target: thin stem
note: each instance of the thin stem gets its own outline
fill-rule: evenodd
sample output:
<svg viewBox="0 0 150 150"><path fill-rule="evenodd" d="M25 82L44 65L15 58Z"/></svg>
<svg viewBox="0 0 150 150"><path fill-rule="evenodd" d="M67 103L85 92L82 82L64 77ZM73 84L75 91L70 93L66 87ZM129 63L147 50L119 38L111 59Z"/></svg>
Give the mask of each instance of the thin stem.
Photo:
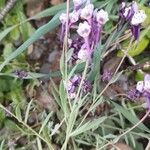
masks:
<svg viewBox="0 0 150 150"><path fill-rule="evenodd" d="M69 14L70 0L67 0L66 7L67 7L66 10L67 17L66 26L65 35L63 48L64 58L65 68L65 72L64 79L66 82L67 84L67 73L68 75L67 67L68 69L67 64L67 56L68 44L68 40L69 26ZM66 133L66 138L63 145L61 149L64 150L68 149L67 148L67 144L69 139L68 137L68 133ZM69 100L69 104L71 110L72 108L71 103ZM67 122L67 118L65 116L65 121L68 128Z"/></svg>

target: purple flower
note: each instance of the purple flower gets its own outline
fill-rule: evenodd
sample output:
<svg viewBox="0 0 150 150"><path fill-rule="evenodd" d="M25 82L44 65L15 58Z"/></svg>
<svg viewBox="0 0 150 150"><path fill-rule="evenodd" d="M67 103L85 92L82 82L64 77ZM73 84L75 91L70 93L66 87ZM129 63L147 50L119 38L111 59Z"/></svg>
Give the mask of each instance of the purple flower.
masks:
<svg viewBox="0 0 150 150"><path fill-rule="evenodd" d="M82 88L84 93L86 93L91 92L92 88L92 85L90 81L88 80L84 80L84 82Z"/></svg>
<svg viewBox="0 0 150 150"><path fill-rule="evenodd" d="M84 22L79 24L77 32L81 37L86 38L88 37L91 31L91 26L87 23L89 22L84 21Z"/></svg>
<svg viewBox="0 0 150 150"><path fill-rule="evenodd" d="M110 81L113 75L112 71L108 70L104 70L102 77L102 81L106 82Z"/></svg>
<svg viewBox="0 0 150 150"><path fill-rule="evenodd" d="M148 107L150 110L150 74L146 74L144 78L144 81L139 81L136 86L136 88L142 95L143 93L143 95L147 100Z"/></svg>
<svg viewBox="0 0 150 150"><path fill-rule="evenodd" d="M125 3L123 2L121 6L120 13L120 17L124 20L126 20L130 25L132 33L136 41L137 40L139 39L141 25L145 20L147 16L146 15L144 11L145 10L139 10L137 3L134 0L131 5L127 7Z"/></svg>
<svg viewBox="0 0 150 150"><path fill-rule="evenodd" d="M74 98L76 95L76 93L79 87L81 80L81 75L76 75L72 77L69 81L67 85L67 88L70 98ZM84 80L82 85L81 92L82 90L85 94L91 91L92 89L92 85L90 81L86 80Z"/></svg>
<svg viewBox="0 0 150 150"><path fill-rule="evenodd" d="M74 23L76 23L79 19L80 12L78 11L73 11L73 12L69 14L69 26L70 26Z"/></svg>
<svg viewBox="0 0 150 150"><path fill-rule="evenodd" d="M73 0L74 6L74 10L79 10L81 7L86 1L87 0Z"/></svg>
<svg viewBox="0 0 150 150"><path fill-rule="evenodd" d="M83 19L87 20L87 21L91 20L93 13L94 9L94 5L93 4L90 4L86 5L81 11L81 15L79 16Z"/></svg>
<svg viewBox="0 0 150 150"><path fill-rule="evenodd" d="M128 98L132 100L138 100L136 99L140 98L141 94L139 91L134 88L130 90L129 90L127 94Z"/></svg>
<svg viewBox="0 0 150 150"><path fill-rule="evenodd" d="M101 25L103 25L109 20L108 15L108 13L102 9L101 10L97 12L96 17L97 22Z"/></svg>
<svg viewBox="0 0 150 150"><path fill-rule="evenodd" d="M26 72L23 70L16 70L15 73L15 75L22 79L28 76L27 72Z"/></svg>
<svg viewBox="0 0 150 150"><path fill-rule="evenodd" d="M67 87L68 91L68 93L74 93L76 89L76 87L78 87L81 80L81 76L79 75L74 75L76 76L72 77L68 83Z"/></svg>
<svg viewBox="0 0 150 150"><path fill-rule="evenodd" d="M78 57L79 61L81 60L82 61L86 61L88 58L88 53L86 49L82 48L81 48L78 53Z"/></svg>

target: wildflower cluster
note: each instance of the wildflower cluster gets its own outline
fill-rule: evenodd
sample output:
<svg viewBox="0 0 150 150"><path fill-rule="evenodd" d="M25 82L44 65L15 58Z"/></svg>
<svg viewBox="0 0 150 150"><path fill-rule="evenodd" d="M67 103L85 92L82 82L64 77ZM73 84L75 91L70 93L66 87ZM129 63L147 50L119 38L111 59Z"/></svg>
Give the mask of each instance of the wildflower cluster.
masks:
<svg viewBox="0 0 150 150"><path fill-rule="evenodd" d="M99 42L101 38L101 35L103 27L108 20L109 20L108 15L108 13L102 9L101 10L95 9L94 10L94 5L89 2L91 1L85 0L74 0L74 8L73 12L69 13L69 20L68 29L69 33L75 31L72 38L70 34L69 37L69 47L74 49L74 51L73 60L76 62L80 61L84 61L88 60L91 64L92 60L92 55L94 50L96 46ZM67 20L67 14L63 13L62 13L60 17L60 20L62 24L62 27L60 39L62 40L64 37L65 31L65 27Z"/></svg>
<svg viewBox="0 0 150 150"><path fill-rule="evenodd" d="M137 3L134 0L130 6L126 6L125 2L122 2L120 13L120 15L121 19L127 21L130 25L132 33L136 41L137 40L139 39L141 25L145 20L147 16L146 15L144 11L145 10L139 10Z"/></svg>

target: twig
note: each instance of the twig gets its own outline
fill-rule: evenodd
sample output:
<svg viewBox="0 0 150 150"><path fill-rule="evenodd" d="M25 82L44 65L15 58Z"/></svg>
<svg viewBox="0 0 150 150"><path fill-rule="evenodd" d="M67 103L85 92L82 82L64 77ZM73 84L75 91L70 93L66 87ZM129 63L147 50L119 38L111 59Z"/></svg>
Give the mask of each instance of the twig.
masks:
<svg viewBox="0 0 150 150"><path fill-rule="evenodd" d="M17 1L18 0L9 0L6 5L2 10L0 13L0 23L2 21L7 14L15 5Z"/></svg>

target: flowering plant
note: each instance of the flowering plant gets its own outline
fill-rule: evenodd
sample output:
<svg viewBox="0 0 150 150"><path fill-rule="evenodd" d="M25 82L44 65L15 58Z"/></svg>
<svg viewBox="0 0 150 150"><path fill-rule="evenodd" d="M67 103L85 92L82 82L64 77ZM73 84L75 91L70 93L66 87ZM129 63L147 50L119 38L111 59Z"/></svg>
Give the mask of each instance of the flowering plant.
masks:
<svg viewBox="0 0 150 150"><path fill-rule="evenodd" d="M149 135L150 93L150 78L149 69L150 67L149 48L145 48L149 44L150 38L150 9L146 0L131 1L105 0L66 0L66 3L58 5L43 11L35 16L25 20L26 14L22 14L21 10L24 11L24 4L20 11L20 6L23 1L9 0L5 8L12 7L12 1L16 1L18 4L14 12L13 11L2 21L0 26L1 30L0 38L1 42L0 47L1 51L0 78L0 96L1 100L0 109L0 113L1 149L59 149L63 150L94 149L98 150L105 149L133 149L140 150L149 149ZM50 15L55 15L49 22L36 30L31 28L32 24L39 26L45 22ZM27 49L29 54L24 53L19 59L12 60ZM61 34L51 34L49 31L60 25L57 29L53 33L57 32ZM31 37L21 45L22 40L28 37ZM0 4L5 5L6 0L0 0ZM16 17L9 20L11 13ZM36 58L32 63L32 57L36 54ZM135 47L138 49L138 53L133 52ZM5 39L3 38L10 32L12 33ZM118 50L122 52L124 55L118 55ZM0 16L7 11L0 11ZM144 105L146 99L148 110ZM47 17L43 19L39 21L39 17ZM28 36L27 31L33 31ZM31 24L26 23L33 19ZM19 35L15 30L20 30ZM60 3L61 1L53 2L51 3ZM140 41L147 39L144 43ZM17 17L18 22L14 23ZM41 9L41 4L37 10ZM52 72L57 68L57 72ZM26 59L29 55L30 60ZM39 3L45 3L43 0Z"/></svg>

